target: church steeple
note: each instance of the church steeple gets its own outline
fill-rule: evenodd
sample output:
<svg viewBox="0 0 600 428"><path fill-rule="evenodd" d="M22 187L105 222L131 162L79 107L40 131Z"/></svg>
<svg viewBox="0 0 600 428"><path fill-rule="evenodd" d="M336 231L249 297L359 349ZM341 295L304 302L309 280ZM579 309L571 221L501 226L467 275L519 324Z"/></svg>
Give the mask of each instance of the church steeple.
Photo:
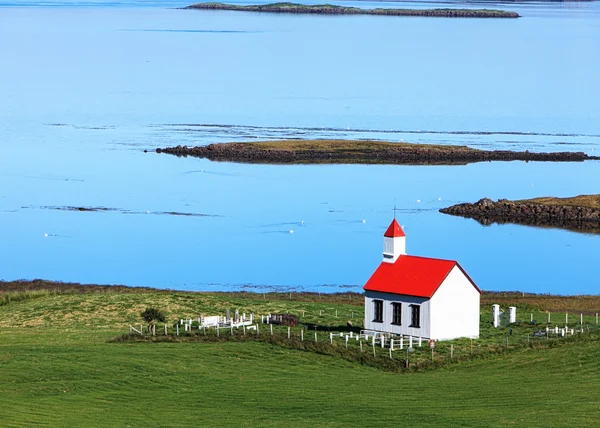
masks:
<svg viewBox="0 0 600 428"><path fill-rule="evenodd" d="M406 254L406 236L396 219L394 218L384 235L384 241L383 262L395 263L399 256Z"/></svg>

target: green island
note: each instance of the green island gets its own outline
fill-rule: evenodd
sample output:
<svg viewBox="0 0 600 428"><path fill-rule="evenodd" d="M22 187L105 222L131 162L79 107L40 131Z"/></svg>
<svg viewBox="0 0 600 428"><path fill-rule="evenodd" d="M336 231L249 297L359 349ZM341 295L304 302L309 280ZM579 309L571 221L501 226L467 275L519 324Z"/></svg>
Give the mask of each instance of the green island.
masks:
<svg viewBox="0 0 600 428"><path fill-rule="evenodd" d="M554 197L543 197L513 201L502 199L496 201L486 198L481 199L474 203L461 203L440 210L440 212L474 219L485 225L496 223L511 223L545 227L554 227L563 228L575 231L590 233L600 233L600 195L581 195L573 197L562 198Z"/></svg>
<svg viewBox="0 0 600 428"><path fill-rule="evenodd" d="M190 5L183 9L217 10L271 13L306 14L333 15L364 15L387 16L409 16L432 17L467 18L520 18L519 14L515 12L499 10L479 9L456 9L450 8L428 9L406 9L386 8L366 9L328 4L314 5L306 5L286 2L258 5L241 5L227 4L216 2L208 2Z"/></svg>
<svg viewBox="0 0 600 428"><path fill-rule="evenodd" d="M465 146L421 144L360 140L285 140L277 141L234 143L220 143L194 147L180 146L156 149L157 153L206 158L210 160L249 163L284 164L394 164L421 165L462 165L475 162L490 161L548 161L575 162L600 159L581 152L565 152L543 153L526 151L522 152L501 150L489 151L476 149Z"/></svg>
<svg viewBox="0 0 600 428"><path fill-rule="evenodd" d="M347 350L342 339L329 343L329 332L347 331L347 321L360 329L364 298L362 294L272 293L203 293L34 281L0 282L0 388L3 426L196 426L199 420L210 426L296 426L308 424L337 427L348 426L392 425L400 419L408 426L515 426L547 427L550 420L553 426L595 426L600 398L600 335L595 315L600 309L600 296L556 296L519 293L483 293L481 303L481 337L471 343L466 339L437 343L432 364L431 351L426 345L410 354L409 369L403 369L407 352L395 351L391 361L386 348L362 353L353 342ZM178 319L235 310L258 314L290 312L308 326L301 342L301 326L292 327L289 341L286 327L275 325L279 340L264 339L270 333L263 323L257 337L256 332L222 331L220 337L198 331L174 333ZM517 306L517 323L493 329L490 304ZM168 336L164 336L162 322L157 325L156 336L149 335L140 314L149 306L165 311ZM537 331L565 325L566 315L575 335L534 336ZM143 322L144 335L129 334L131 325L138 329ZM318 346L314 344L312 325L317 325Z"/></svg>

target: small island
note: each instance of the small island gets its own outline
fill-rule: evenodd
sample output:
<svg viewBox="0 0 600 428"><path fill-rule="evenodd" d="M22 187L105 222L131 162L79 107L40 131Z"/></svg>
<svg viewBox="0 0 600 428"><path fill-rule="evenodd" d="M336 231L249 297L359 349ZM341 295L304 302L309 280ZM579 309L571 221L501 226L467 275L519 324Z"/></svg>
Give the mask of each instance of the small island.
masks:
<svg viewBox="0 0 600 428"><path fill-rule="evenodd" d="M432 17L465 18L516 18L520 17L518 13L509 11L484 9L454 9L450 8L430 9L408 9L384 8L366 9L328 4L314 5L308 5L285 2L259 5L241 5L227 4L215 2L208 2L195 4L182 8L185 9L217 10L272 13L305 14L334 15L366 15L389 16L409 16Z"/></svg>
<svg viewBox="0 0 600 428"><path fill-rule="evenodd" d="M485 225L496 223L511 223L545 227L555 227L590 233L600 233L600 195L580 195L575 197L566 198L546 197L512 201L504 199L496 201L486 198L481 199L475 203L464 203L441 209L440 212L447 214L461 216L474 219Z"/></svg>
<svg viewBox="0 0 600 428"><path fill-rule="evenodd" d="M271 164L394 164L417 165L462 165L470 163L486 161L542 161L575 162L600 159L581 152L564 152L546 153L506 151L502 150L488 151L476 149L465 146L418 144L362 140L287 140L279 141L237 143L219 143L194 147L180 146L156 149L156 153L164 153L180 156L189 156L218 161Z"/></svg>

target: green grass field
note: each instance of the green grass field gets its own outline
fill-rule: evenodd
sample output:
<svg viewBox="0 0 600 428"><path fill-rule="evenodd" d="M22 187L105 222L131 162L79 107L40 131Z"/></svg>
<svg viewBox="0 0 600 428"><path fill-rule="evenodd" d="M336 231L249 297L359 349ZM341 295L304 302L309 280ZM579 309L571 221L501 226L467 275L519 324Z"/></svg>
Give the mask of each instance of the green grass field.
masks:
<svg viewBox="0 0 600 428"><path fill-rule="evenodd" d="M0 426L9 426L251 426L391 426L594 426L599 416L600 342L596 337L547 349L522 348L483 359L461 362L419 372L396 374L325 355L295 350L263 342L111 343L112 338L128 332L130 323L139 323L138 313L151 304L167 311L170 320L220 312L228 307L258 313L291 311L321 325L342 326L355 314L355 323L361 316L362 307L345 303L343 298L323 296L320 301L300 301L243 295L154 292L120 293L105 291L90 293L33 292L25 299L0 300ZM484 318L481 338L475 346L503 342L507 329L491 330ZM515 326L511 342L520 340L533 326ZM584 322L593 323L594 315L588 314ZM546 314L535 311L536 319Z"/></svg>

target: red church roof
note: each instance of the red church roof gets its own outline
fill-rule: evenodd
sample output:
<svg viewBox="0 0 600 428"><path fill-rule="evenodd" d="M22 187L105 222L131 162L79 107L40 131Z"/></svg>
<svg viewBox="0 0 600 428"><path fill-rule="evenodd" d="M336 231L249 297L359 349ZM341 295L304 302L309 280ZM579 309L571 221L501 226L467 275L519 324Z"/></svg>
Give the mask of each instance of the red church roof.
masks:
<svg viewBox="0 0 600 428"><path fill-rule="evenodd" d="M458 266L459 268L471 282L476 289L480 291L462 268L456 261L405 255L400 255L395 263L382 262L378 268L367 282L363 288L367 291L375 291L419 297L431 298L448 275L454 266Z"/></svg>
<svg viewBox="0 0 600 428"><path fill-rule="evenodd" d="M384 237L392 237L390 238L399 237L405 237L405 234L395 218L394 218L392 222L386 231L384 235Z"/></svg>

